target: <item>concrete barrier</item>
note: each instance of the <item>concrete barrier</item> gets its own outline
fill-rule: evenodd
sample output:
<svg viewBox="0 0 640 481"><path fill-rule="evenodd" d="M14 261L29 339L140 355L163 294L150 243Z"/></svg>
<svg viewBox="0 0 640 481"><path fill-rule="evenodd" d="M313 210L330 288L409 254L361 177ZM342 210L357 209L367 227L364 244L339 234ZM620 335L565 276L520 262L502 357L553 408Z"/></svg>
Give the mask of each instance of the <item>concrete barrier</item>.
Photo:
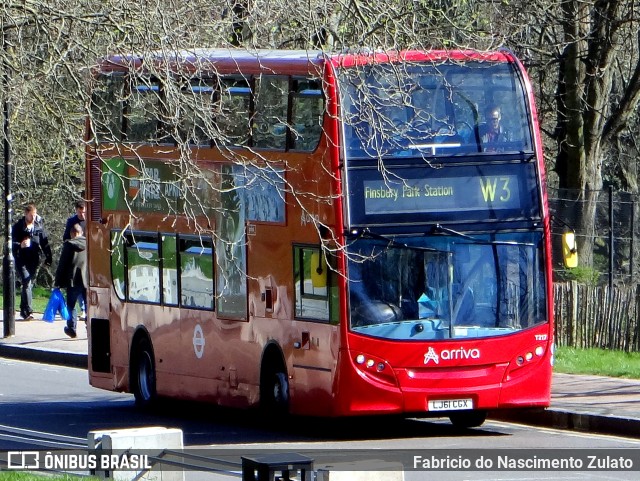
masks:
<svg viewBox="0 0 640 481"><path fill-rule="evenodd" d="M179 429L160 427L144 427L127 429L90 431L88 435L88 446L90 450L95 450L98 455L99 468L93 474L100 478L121 481L143 480L152 481L184 481L184 474L181 470L172 471L152 470L152 461L148 456L159 456L165 449L178 450L183 449L183 432ZM121 456L122 451L133 450L132 456ZM106 453L101 456L100 451L104 451Z"/></svg>

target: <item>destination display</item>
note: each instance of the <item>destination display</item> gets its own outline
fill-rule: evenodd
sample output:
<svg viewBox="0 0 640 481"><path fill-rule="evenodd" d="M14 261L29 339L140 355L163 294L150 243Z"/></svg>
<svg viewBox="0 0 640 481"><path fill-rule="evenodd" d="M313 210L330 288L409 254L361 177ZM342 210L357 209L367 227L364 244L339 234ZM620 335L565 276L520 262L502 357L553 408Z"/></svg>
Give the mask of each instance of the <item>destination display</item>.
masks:
<svg viewBox="0 0 640 481"><path fill-rule="evenodd" d="M382 180L364 182L364 198L365 214L382 214L419 213L474 210L517 209L521 206L518 178L513 175L501 175L503 176L472 177L468 176L460 177L411 179L402 181Z"/></svg>
<svg viewBox="0 0 640 481"><path fill-rule="evenodd" d="M350 173L350 215L351 225L360 225L388 223L459 221L471 220L476 221L518 219L531 219L539 216L540 202L536 187L535 174L532 164L467 166L437 169L420 167L381 173L378 169L372 170L355 170Z"/></svg>

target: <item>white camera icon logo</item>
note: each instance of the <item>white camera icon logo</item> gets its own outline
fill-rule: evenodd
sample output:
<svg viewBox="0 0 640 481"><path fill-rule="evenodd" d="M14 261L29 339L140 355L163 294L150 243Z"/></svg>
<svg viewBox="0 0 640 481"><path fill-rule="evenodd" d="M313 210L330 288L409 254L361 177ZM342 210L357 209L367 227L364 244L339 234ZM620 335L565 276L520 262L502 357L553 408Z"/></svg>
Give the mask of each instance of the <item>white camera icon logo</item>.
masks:
<svg viewBox="0 0 640 481"><path fill-rule="evenodd" d="M40 453L36 451L8 451L8 469L14 469L18 470L23 469L38 469L40 466L39 457Z"/></svg>

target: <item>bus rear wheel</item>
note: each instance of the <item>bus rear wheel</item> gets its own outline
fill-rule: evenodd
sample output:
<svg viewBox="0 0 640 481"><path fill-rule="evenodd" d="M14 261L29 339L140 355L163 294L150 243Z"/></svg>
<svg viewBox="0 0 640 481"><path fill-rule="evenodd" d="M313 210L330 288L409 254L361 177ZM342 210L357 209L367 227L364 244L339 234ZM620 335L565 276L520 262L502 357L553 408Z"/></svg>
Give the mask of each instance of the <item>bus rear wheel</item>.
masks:
<svg viewBox="0 0 640 481"><path fill-rule="evenodd" d="M451 422L455 427L462 428L469 428L478 427L482 425L485 421L487 416L487 411L477 410L471 411L462 411L450 414L449 418Z"/></svg>
<svg viewBox="0 0 640 481"><path fill-rule="evenodd" d="M260 393L261 392L260 404L262 408L270 414L279 415L284 415L289 413L289 386L287 374L283 369L275 369L271 368L262 377Z"/></svg>
<svg viewBox="0 0 640 481"><path fill-rule="evenodd" d="M155 366L153 354L149 341L145 339L140 339L137 344L134 355L134 361L132 364L132 388L136 403L139 407L149 407L154 404L157 398L156 389L156 381Z"/></svg>

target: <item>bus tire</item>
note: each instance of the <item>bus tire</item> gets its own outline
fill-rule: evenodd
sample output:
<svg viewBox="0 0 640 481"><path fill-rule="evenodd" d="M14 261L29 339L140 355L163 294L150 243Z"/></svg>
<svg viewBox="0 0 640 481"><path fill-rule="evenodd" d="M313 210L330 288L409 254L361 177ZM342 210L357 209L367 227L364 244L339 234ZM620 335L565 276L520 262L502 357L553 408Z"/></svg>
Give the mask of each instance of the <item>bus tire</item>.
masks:
<svg viewBox="0 0 640 481"><path fill-rule="evenodd" d="M261 379L260 396L260 405L268 414L281 416L289 413L289 389L288 376L283 368L268 366Z"/></svg>
<svg viewBox="0 0 640 481"><path fill-rule="evenodd" d="M479 410L474 410L470 411L462 411L450 414L449 418L453 426L460 428L472 428L481 426L485 422L487 415L487 411Z"/></svg>
<svg viewBox="0 0 640 481"><path fill-rule="evenodd" d="M132 381L132 389L137 406L145 408L151 407L157 401L155 364L153 352L149 341L145 337L138 339L133 355L133 359L131 371Z"/></svg>

